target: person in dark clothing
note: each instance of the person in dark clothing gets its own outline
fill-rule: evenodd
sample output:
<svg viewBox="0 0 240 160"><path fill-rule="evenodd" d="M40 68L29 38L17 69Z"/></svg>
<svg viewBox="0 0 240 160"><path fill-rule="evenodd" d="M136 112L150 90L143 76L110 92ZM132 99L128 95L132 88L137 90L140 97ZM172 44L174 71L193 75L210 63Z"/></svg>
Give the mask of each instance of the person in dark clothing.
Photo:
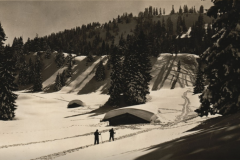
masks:
<svg viewBox="0 0 240 160"><path fill-rule="evenodd" d="M94 145L99 144L99 135L101 135L98 131L97 129L95 133L94 131L95 140L94 141Z"/></svg>
<svg viewBox="0 0 240 160"><path fill-rule="evenodd" d="M109 130L110 134L109 142L110 140L111 142L111 137L114 142L114 136L115 132L114 132L113 128Z"/></svg>

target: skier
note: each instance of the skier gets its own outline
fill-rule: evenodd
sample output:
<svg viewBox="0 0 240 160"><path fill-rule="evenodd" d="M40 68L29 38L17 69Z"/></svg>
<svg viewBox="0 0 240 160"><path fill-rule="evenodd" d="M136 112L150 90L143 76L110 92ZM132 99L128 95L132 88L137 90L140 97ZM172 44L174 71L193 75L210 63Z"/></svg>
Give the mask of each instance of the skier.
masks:
<svg viewBox="0 0 240 160"><path fill-rule="evenodd" d="M95 140L94 141L94 145L96 145L96 143L99 144L99 135L101 135L98 131L97 129L95 133L94 131Z"/></svg>
<svg viewBox="0 0 240 160"><path fill-rule="evenodd" d="M110 134L109 142L110 140L111 142L111 137L114 142L114 136L115 132L114 132L113 128L109 130Z"/></svg>

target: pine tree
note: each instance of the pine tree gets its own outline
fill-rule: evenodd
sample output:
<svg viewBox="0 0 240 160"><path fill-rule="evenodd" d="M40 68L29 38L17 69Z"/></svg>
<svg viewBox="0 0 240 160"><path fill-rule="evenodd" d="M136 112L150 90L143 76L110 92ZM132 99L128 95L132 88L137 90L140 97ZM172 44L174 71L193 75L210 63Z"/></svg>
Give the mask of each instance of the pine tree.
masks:
<svg viewBox="0 0 240 160"><path fill-rule="evenodd" d="M162 15L162 12L160 7L159 11L159 15Z"/></svg>
<svg viewBox="0 0 240 160"><path fill-rule="evenodd" d="M201 61L206 63L203 73L209 83L207 87L203 92L200 97L201 106L196 112L201 116L208 115L210 111L211 114L218 113L224 115L231 114L240 111L240 97L239 99L240 87L239 82L240 76L239 72L240 68L239 64L240 64L239 54L240 46L239 47L240 41L239 37L240 35L240 26L239 22L240 18L240 1L224 1L217 0L213 1L214 4L215 5L208 10L208 16L212 16L217 19L213 26L217 33L213 36L216 42L201 55Z"/></svg>
<svg viewBox="0 0 240 160"><path fill-rule="evenodd" d="M122 67L123 69L123 63L120 55L118 55L117 47L114 46L112 49L111 54L111 58L112 70L110 75L111 77L111 85L109 89L109 93L108 93L110 96L108 102L109 103L112 105L120 105L120 97L123 92L124 83L123 85L124 80L123 76L123 72Z"/></svg>
<svg viewBox="0 0 240 160"><path fill-rule="evenodd" d="M172 5L172 9L170 14L173 15L171 14L175 14L174 5Z"/></svg>
<svg viewBox="0 0 240 160"><path fill-rule="evenodd" d="M28 80L29 84L33 83L34 81L34 65L31 58L29 59L28 68Z"/></svg>
<svg viewBox="0 0 240 160"><path fill-rule="evenodd" d="M66 76L69 77L67 78L72 77L72 68L73 64L71 59L68 64L68 69L67 67Z"/></svg>
<svg viewBox="0 0 240 160"><path fill-rule="evenodd" d="M62 87L60 75L58 72L57 78L56 76L54 87L54 90L57 91L61 90Z"/></svg>
<svg viewBox="0 0 240 160"><path fill-rule="evenodd" d="M184 9L184 13L189 13L187 5L185 5Z"/></svg>
<svg viewBox="0 0 240 160"><path fill-rule="evenodd" d="M36 58L34 72L34 80L33 91L35 92L42 91L42 83L41 68L42 68L41 63L40 56L37 56Z"/></svg>
<svg viewBox="0 0 240 160"><path fill-rule="evenodd" d="M143 92L144 90L144 86L143 88L144 83L144 79L142 74L140 70L139 61L138 56L136 50L133 49L136 47L137 47L136 41L132 43L134 44L129 44L129 49L128 49L131 54L127 54L125 55L124 64L124 96L128 104L129 105L143 104L146 100Z"/></svg>
<svg viewBox="0 0 240 160"><path fill-rule="evenodd" d="M18 84L24 86L28 84L28 67L26 62L25 60L20 69L18 81Z"/></svg>
<svg viewBox="0 0 240 160"><path fill-rule="evenodd" d="M180 16L183 12L182 8L181 7L180 5L179 12Z"/></svg>
<svg viewBox="0 0 240 160"><path fill-rule="evenodd" d="M187 32L186 22L185 21L185 16L184 18L183 16L182 25L183 32Z"/></svg>
<svg viewBox="0 0 240 160"><path fill-rule="evenodd" d="M200 7L199 13L204 13L204 8L202 4Z"/></svg>
<svg viewBox="0 0 240 160"><path fill-rule="evenodd" d="M146 39L145 35L143 31L140 31L140 34L138 35L136 40L133 40L132 44L130 43L128 51L129 53L125 55L124 66L124 84L125 86L124 91L124 95L129 105L133 105L145 103L146 101L146 95L149 94L149 83L152 77L150 76L151 65L148 53L147 52L146 43Z"/></svg>
<svg viewBox="0 0 240 160"><path fill-rule="evenodd" d="M64 70L63 71L60 75L60 78L61 86L65 86L66 82L66 72L68 71Z"/></svg>
<svg viewBox="0 0 240 160"><path fill-rule="evenodd" d="M48 44L46 47L46 52L45 57L46 59L50 59L51 57L51 49Z"/></svg>
<svg viewBox="0 0 240 160"><path fill-rule="evenodd" d="M177 34L180 34L182 32L182 28L181 23L182 25L182 20L181 15L179 15L177 21L177 29L176 30Z"/></svg>
<svg viewBox="0 0 240 160"><path fill-rule="evenodd" d="M91 53L89 51L89 53L87 57L86 65L87 67L89 62L93 62L94 60L94 59Z"/></svg>
<svg viewBox="0 0 240 160"><path fill-rule="evenodd" d="M169 18L168 16L167 23L167 30L169 35L173 35L173 23L171 19L171 15Z"/></svg>
<svg viewBox="0 0 240 160"><path fill-rule="evenodd" d="M57 64L57 65L59 68L63 66L65 62L65 60L64 55L62 51L58 51L60 52L57 52L55 59L55 61Z"/></svg>
<svg viewBox="0 0 240 160"><path fill-rule="evenodd" d="M195 85L194 90L193 94L194 93L195 94L202 93L204 89L204 84L203 73L201 69L201 65L199 63L198 68L198 70L196 79L195 83L194 87Z"/></svg>
<svg viewBox="0 0 240 160"><path fill-rule="evenodd" d="M17 86L14 83L15 77L14 79L15 68L15 64L12 58L13 58L13 55L11 54L10 47L7 46L4 51L4 46L3 46L6 36L1 24L0 25L0 57L1 55L0 64L0 103L0 120L11 120L15 117L15 113L14 112L16 109L15 100L17 99L17 95L12 92L12 91L16 90Z"/></svg>
<svg viewBox="0 0 240 160"><path fill-rule="evenodd" d="M103 63L104 62L100 61L99 65L98 65L95 73L95 77L97 81L103 81L105 78L105 69L103 65Z"/></svg>

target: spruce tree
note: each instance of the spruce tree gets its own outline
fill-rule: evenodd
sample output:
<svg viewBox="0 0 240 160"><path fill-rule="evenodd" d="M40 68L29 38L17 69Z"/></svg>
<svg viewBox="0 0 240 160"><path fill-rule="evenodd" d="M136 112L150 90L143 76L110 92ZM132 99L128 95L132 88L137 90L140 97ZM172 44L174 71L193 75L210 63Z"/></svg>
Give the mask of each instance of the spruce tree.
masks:
<svg viewBox="0 0 240 160"><path fill-rule="evenodd" d="M46 48L45 58L48 59L52 58L51 57L51 47L50 49L49 45L47 45Z"/></svg>
<svg viewBox="0 0 240 160"><path fill-rule="evenodd" d="M57 78L56 76L54 87L54 90L57 91L61 90L62 87L60 75L58 72Z"/></svg>
<svg viewBox="0 0 240 160"><path fill-rule="evenodd" d="M15 113L14 112L16 109L15 100L17 99L17 95L12 92L12 91L16 90L17 86L14 83L15 77L14 79L15 68L15 64L13 60L13 55L11 54L10 47L7 46L4 50L4 42L6 39L6 35L0 23L0 57L1 55L0 64L0 103L0 120L11 120L15 117Z"/></svg>
<svg viewBox="0 0 240 160"><path fill-rule="evenodd" d="M110 96L108 102L109 103L112 105L120 105L120 97L123 92L123 88L124 86L123 81L124 83L123 76L123 72L122 67L123 69L123 64L121 56L118 54L117 47L113 46L111 50L111 58L112 70L110 75L111 79L111 85L109 89L109 93L108 93Z"/></svg>
<svg viewBox="0 0 240 160"><path fill-rule="evenodd" d="M89 55L88 53L87 57L86 65L87 67L89 62L93 62L94 60L94 59L91 53L89 51Z"/></svg>
<svg viewBox="0 0 240 160"><path fill-rule="evenodd" d="M34 81L34 65L31 58L29 59L28 68L28 80L29 84L33 83Z"/></svg>
<svg viewBox="0 0 240 160"><path fill-rule="evenodd" d="M72 60L71 58L68 64L68 67L66 73L67 71L66 76L68 77L72 77L72 67L73 65Z"/></svg>
<svg viewBox="0 0 240 160"><path fill-rule="evenodd" d="M137 37L137 39L133 40L132 45L130 43L128 51L129 53L125 55L124 68L124 81L125 87L124 94L128 104L132 105L141 104L146 102L146 95L149 94L149 83L152 77L151 78L150 72L152 67L150 61L146 46L146 39L145 35L143 31L140 31L140 33Z"/></svg>
<svg viewBox="0 0 240 160"><path fill-rule="evenodd" d="M196 80L194 86L194 92L193 93L195 94L202 93L204 89L204 84L203 73L201 69L201 65L199 63L198 68L198 70Z"/></svg>
<svg viewBox="0 0 240 160"><path fill-rule="evenodd" d="M208 115L210 111L211 114L218 113L224 115L235 113L240 111L240 97L239 99L240 87L239 83L240 75L239 73L240 69L240 60L239 55L240 45L240 23L239 25L240 17L240 1L235 1L231 0L227 1L215 0L213 1L214 5L208 11L208 16L212 16L217 19L213 26L217 33L213 37L216 42L201 55L201 59L206 65L203 72L206 78L209 83L207 87L203 92L200 97L201 106L196 112L201 116Z"/></svg>
<svg viewBox="0 0 240 160"><path fill-rule="evenodd" d="M172 9L170 14L175 14L174 5L172 5Z"/></svg>
<svg viewBox="0 0 240 160"><path fill-rule="evenodd" d="M105 78L105 68L104 68L102 60L101 60L98 66L97 67L95 74L95 77L97 81L103 81Z"/></svg>
<svg viewBox="0 0 240 160"><path fill-rule="evenodd" d="M139 61L137 52L135 49L136 46L137 48L137 43L136 41L132 43L134 44L129 44L129 46L128 51L132 54L127 54L125 55L124 64L124 96L128 105L132 105L143 104L146 100L144 92L144 78L139 65Z"/></svg>
<svg viewBox="0 0 240 160"><path fill-rule="evenodd" d="M28 84L28 67L26 61L24 61L24 62L21 66L18 79L18 84L24 86Z"/></svg>
<svg viewBox="0 0 240 160"><path fill-rule="evenodd" d="M183 12L182 8L181 7L180 5L179 12L180 16Z"/></svg>
<svg viewBox="0 0 240 160"><path fill-rule="evenodd" d="M64 70L63 71L60 75L60 78L61 86L65 86L66 84L66 72L68 71Z"/></svg>
<svg viewBox="0 0 240 160"><path fill-rule="evenodd" d="M55 61L57 64L57 65L59 68L63 66L65 62L65 60L64 55L62 51L58 51L60 52L57 52L55 59Z"/></svg>
<svg viewBox="0 0 240 160"><path fill-rule="evenodd" d="M40 56L37 56L36 58L34 72L34 78L33 91L35 92L42 91L42 79L41 70L42 66L41 65L41 61Z"/></svg>
<svg viewBox="0 0 240 160"><path fill-rule="evenodd" d="M199 13L204 13L204 8L202 4L200 7Z"/></svg>

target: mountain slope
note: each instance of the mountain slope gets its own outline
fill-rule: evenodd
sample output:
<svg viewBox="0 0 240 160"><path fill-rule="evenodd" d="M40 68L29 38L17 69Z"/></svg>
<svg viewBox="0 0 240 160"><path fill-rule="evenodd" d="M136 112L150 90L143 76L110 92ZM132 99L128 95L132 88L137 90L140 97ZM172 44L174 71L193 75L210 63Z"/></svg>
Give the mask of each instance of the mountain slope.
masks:
<svg viewBox="0 0 240 160"><path fill-rule="evenodd" d="M150 90L158 90L164 88L184 88L189 86L193 86L195 80L195 76L197 65L196 56L188 54L183 54L173 55L165 53L166 54L160 54L158 58L154 57L151 57L152 69L151 71L152 79L150 82ZM67 79L66 85L58 92L69 93L73 92L79 94L85 94L98 91L103 94L107 93L110 86L110 77L111 69L109 70L106 69L107 57L105 56L94 56L94 61L86 65L86 56L79 56L75 58L75 64L72 69L72 77ZM56 53L53 53L52 57L48 60L44 59L43 62L42 78L43 80L43 88L44 92L55 92L53 90L56 77L58 73L62 73L67 67L66 65L60 68L58 68L54 60L55 60ZM99 82L95 80L95 74L98 63L102 60L105 67L105 71L106 77L104 81ZM181 64L181 71L177 73L177 65L180 60ZM31 88L31 86L27 86L25 87L20 87L20 89L25 89L27 90ZM173 84L175 80L176 84Z"/></svg>

